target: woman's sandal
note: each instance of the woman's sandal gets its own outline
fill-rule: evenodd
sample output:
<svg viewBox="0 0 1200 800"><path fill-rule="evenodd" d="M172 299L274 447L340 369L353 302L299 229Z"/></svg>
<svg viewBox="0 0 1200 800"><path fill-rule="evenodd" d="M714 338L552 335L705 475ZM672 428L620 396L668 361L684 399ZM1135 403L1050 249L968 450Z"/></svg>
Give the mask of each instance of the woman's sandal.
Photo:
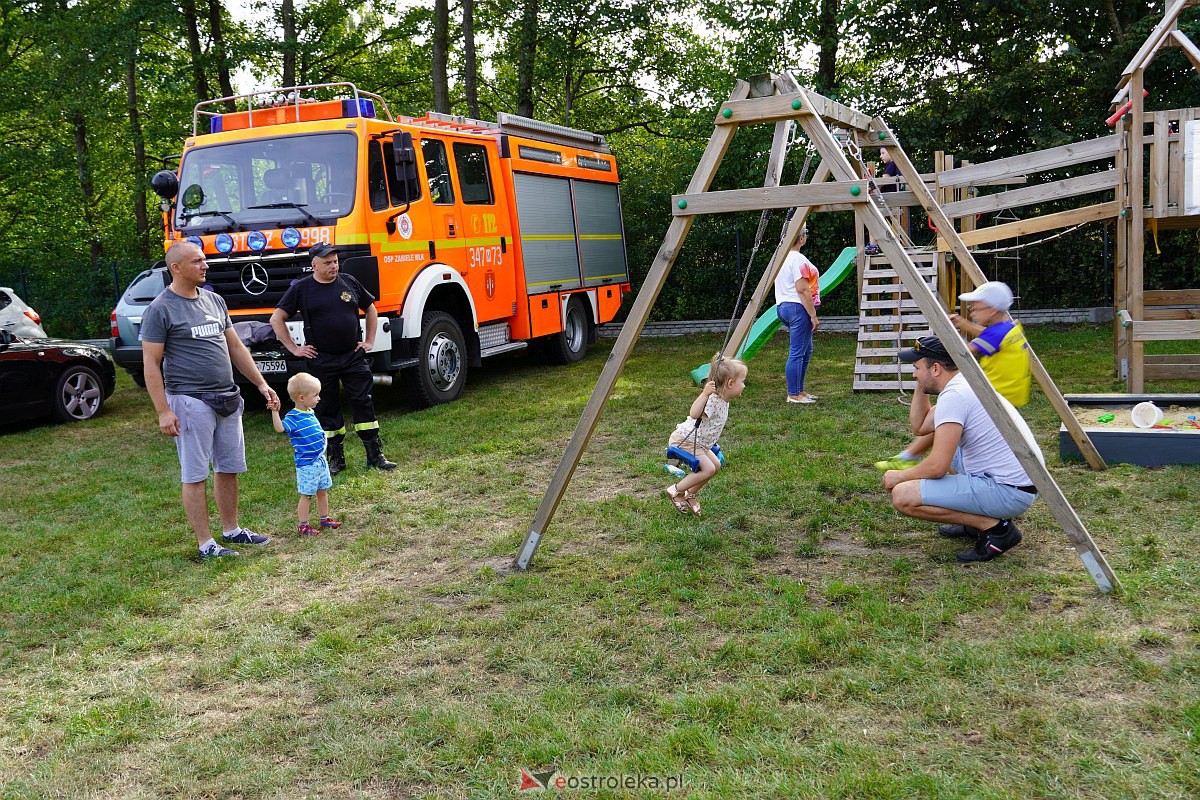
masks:
<svg viewBox="0 0 1200 800"><path fill-rule="evenodd" d="M696 494L690 491L684 491L683 496L690 511L697 516L701 516L701 507L698 501Z"/></svg>
<svg viewBox="0 0 1200 800"><path fill-rule="evenodd" d="M681 513L686 515L692 512L691 506L687 498L687 493L683 491L679 491L674 484L667 487L664 491L676 509Z"/></svg>

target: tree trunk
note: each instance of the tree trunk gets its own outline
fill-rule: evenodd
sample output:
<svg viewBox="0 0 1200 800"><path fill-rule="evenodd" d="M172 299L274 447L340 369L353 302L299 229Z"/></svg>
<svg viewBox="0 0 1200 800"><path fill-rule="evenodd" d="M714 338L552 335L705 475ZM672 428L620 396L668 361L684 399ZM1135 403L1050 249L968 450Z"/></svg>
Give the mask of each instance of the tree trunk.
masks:
<svg viewBox="0 0 1200 800"><path fill-rule="evenodd" d="M210 90L204 68L204 56L199 36L199 28L195 0L182 0L180 7L184 17L185 23L188 47L191 62L194 85L197 100L206 100L211 98Z"/></svg>
<svg viewBox="0 0 1200 800"><path fill-rule="evenodd" d="M469 116L475 119L480 119L477 85L478 72L476 58L473 16L473 10L474 0L462 0L463 10L463 20L462 24L464 55L464 74L463 79L466 102Z"/></svg>
<svg viewBox="0 0 1200 800"><path fill-rule="evenodd" d="M818 92L831 98L836 86L836 73L837 53L839 41L838 16L839 0L821 0L821 5L818 26L818 40L820 46L816 86Z"/></svg>
<svg viewBox="0 0 1200 800"><path fill-rule="evenodd" d="M448 79L449 13L448 0L434 0L434 11L432 45L432 75L434 110L441 113L450 113L450 105Z"/></svg>
<svg viewBox="0 0 1200 800"><path fill-rule="evenodd" d="M294 0L282 0L280 8L280 16L283 35L283 61L282 82L283 86L288 87L297 85L296 65L297 43L298 45L295 23Z"/></svg>
<svg viewBox="0 0 1200 800"><path fill-rule="evenodd" d="M228 51L223 35L222 24L223 6L220 0L208 0L208 15L210 30L217 67L219 84L223 97L231 97L234 93L231 81ZM236 111L235 103L231 100L226 102L225 109L228 114Z"/></svg>
<svg viewBox="0 0 1200 800"><path fill-rule="evenodd" d="M71 125L73 129L77 168L77 175L82 198L82 212L88 237L91 265L98 263L102 255L102 250L95 224L95 189L89 161L89 151L86 119L81 111L73 110L70 114Z"/></svg>
<svg viewBox="0 0 1200 800"><path fill-rule="evenodd" d="M136 73L137 38L136 29L126 63L126 79L128 114L134 153L134 186L133 186L136 240L139 253L144 260L149 258L149 232L145 180L147 169L144 138L139 116Z"/></svg>
<svg viewBox="0 0 1200 800"><path fill-rule="evenodd" d="M534 112L534 101L533 90L538 32L538 0L525 0L518 37L518 60L517 115L533 118Z"/></svg>

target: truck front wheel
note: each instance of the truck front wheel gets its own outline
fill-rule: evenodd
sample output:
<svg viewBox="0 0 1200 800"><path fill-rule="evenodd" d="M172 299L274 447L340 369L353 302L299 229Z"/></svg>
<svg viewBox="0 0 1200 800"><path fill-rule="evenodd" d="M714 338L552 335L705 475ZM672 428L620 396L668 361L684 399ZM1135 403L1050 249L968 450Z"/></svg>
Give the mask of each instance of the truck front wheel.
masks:
<svg viewBox="0 0 1200 800"><path fill-rule="evenodd" d="M463 393L467 375L467 352L461 328L455 318L445 312L431 311L424 316L417 357L419 362L406 382L412 402L417 406L423 408L455 400Z"/></svg>
<svg viewBox="0 0 1200 800"><path fill-rule="evenodd" d="M582 360L586 354L589 337L590 316L581 298L575 297L569 301L565 314L563 331L547 338L546 351L549 361L556 364L570 364Z"/></svg>

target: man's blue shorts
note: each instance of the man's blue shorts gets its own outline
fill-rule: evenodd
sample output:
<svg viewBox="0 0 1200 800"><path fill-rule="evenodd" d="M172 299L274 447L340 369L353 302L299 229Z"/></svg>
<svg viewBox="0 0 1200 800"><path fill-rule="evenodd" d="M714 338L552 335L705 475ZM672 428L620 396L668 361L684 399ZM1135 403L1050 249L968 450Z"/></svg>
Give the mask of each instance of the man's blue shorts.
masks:
<svg viewBox="0 0 1200 800"><path fill-rule="evenodd" d="M1010 519L1024 513L1036 499L1037 495L1005 484L1000 484L988 476L963 474L948 475L941 478L920 480L921 504L999 519Z"/></svg>

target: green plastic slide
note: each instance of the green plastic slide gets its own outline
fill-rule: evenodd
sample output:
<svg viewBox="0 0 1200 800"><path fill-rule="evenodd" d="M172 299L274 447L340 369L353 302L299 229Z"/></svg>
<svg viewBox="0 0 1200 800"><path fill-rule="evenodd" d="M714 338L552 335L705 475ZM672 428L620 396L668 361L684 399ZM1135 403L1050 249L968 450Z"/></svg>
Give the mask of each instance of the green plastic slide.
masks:
<svg viewBox="0 0 1200 800"><path fill-rule="evenodd" d="M736 356L742 360L749 360L767 343L782 324L777 315L777 306L773 305L758 318ZM849 275L855 271L857 250L854 246L845 248L831 266L819 277L819 290L823 297L835 288ZM706 363L690 372L693 382L699 385L709 376L710 364Z"/></svg>

